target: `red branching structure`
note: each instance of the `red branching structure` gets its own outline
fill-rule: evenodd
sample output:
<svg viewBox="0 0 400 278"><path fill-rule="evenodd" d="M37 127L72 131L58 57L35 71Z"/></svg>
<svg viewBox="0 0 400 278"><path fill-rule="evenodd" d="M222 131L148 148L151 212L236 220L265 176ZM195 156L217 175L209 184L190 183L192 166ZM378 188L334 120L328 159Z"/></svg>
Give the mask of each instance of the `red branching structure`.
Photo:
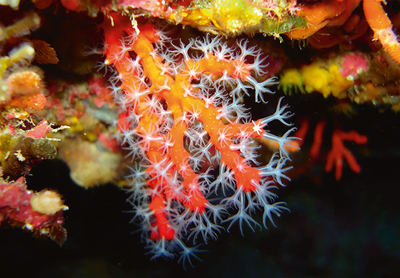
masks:
<svg viewBox="0 0 400 278"><path fill-rule="evenodd" d="M336 180L340 179L342 175L343 163L343 159L346 160L351 170L356 173L360 173L361 169L353 154L344 146L344 141L348 141L353 142L359 144L367 144L367 136L362 135L355 131L349 131L347 132L339 129L335 129L332 136L332 147L327 157L327 162L325 167L325 171L330 172L335 165L335 176Z"/></svg>
<svg viewBox="0 0 400 278"><path fill-rule="evenodd" d="M368 140L367 136L362 135L355 131L345 131L339 128L335 128L332 134L331 141L331 148L328 153L326 158L325 171L330 172L335 167L335 176L336 180L340 180L343 172L344 160L346 161L352 171L356 173L361 173L361 167L349 149L345 146L344 142L352 142L358 144L366 144ZM317 123L314 129L313 142L310 151L310 157L314 160L320 157L323 140L324 131L325 131L326 122L322 120ZM295 136L301 139L300 145L303 143L309 128L309 120L307 119L302 121L301 126Z"/></svg>
<svg viewBox="0 0 400 278"><path fill-rule="evenodd" d="M274 202L277 196L271 191L276 188L275 184L283 185L286 176L289 146L293 139L289 136L293 128L280 137L263 130L273 121L279 121L286 126L290 125L287 121L291 114L279 103L275 113L268 117L253 121L242 103L243 95L255 91L256 102L264 101L264 93L272 93L267 87L275 83L274 77L258 82L256 77L264 74L261 52L244 40L237 42L236 48L231 48L218 37L207 36L202 39L192 39L186 45L181 41L179 46L174 45L168 37L150 24L140 25L138 34L129 20L118 15L112 15L112 24L105 26L105 65L113 65L116 71L111 81L114 95L122 110L118 123L122 143L132 156L135 163L130 176L132 189L131 201L134 206L135 218L140 221L147 246L154 258L161 256L174 257L176 252L180 252L182 261L190 260L191 256L195 256L194 247L187 247L189 240L196 244L201 240L206 243L209 238L215 239L225 223L229 223L228 229L237 221L242 231L243 223L251 227L260 225L250 216L258 209L264 211L263 220L265 227L268 219L272 221L273 215L279 216L286 208L282 202ZM259 145L256 138L273 142L277 151L266 165L260 165L257 159ZM237 214L229 216L235 209Z"/></svg>

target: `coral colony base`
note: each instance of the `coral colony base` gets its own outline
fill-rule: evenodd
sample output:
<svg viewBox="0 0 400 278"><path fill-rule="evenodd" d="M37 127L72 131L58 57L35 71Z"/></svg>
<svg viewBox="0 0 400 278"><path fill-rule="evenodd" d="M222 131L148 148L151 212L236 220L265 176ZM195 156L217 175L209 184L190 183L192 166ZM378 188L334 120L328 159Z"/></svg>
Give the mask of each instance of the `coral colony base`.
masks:
<svg viewBox="0 0 400 278"><path fill-rule="evenodd" d="M266 228L268 220L274 225L273 216L280 216L282 212L287 210L284 203L275 201L277 197L274 190L283 185L286 178L288 155L295 138L290 136L294 127L281 136L274 135L264 129L277 120L285 126L292 126L288 121L291 115L280 99L274 114L267 117L254 121L242 102L244 96L254 92L256 102L265 102L265 95L274 93L267 87L277 83L274 77L259 81L266 72L266 64L261 51L244 40L239 40L233 48L217 37L207 36L190 40L187 44L173 40L150 24L139 25L135 30L128 19L118 15L111 15L111 23L105 27L105 64L115 70L111 82L114 96L121 109L118 122L120 140L131 156L133 165L129 177L131 187L129 201L133 204L134 220L139 222L146 246L153 258L179 256L179 261L186 263L197 257L196 252L198 245L217 238L218 234L238 222L241 232L246 224L252 229L260 225L251 217L258 211L263 211L263 224ZM267 164L261 165L258 158L260 144L257 139L274 146L276 151Z"/></svg>

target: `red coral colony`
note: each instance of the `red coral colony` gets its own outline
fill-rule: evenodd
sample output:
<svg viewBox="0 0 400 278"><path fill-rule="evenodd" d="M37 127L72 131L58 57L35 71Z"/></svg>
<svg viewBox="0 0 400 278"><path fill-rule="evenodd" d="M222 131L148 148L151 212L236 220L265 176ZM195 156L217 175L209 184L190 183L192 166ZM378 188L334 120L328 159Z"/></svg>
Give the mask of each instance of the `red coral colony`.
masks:
<svg viewBox="0 0 400 278"><path fill-rule="evenodd" d="M152 239L147 241L153 257L170 256L174 249L180 249L184 260L190 255L191 249L184 244L185 238L191 239L195 243L201 238L205 243L210 238L215 238L225 221L230 226L237 221L242 228L242 224L257 225L250 215L257 207L264 211L263 223L266 227L266 220L286 209L281 202L274 203L275 195L273 191L275 182L282 185L286 177L288 154L286 149L290 142L290 130L282 136L277 136L264 131L265 127L275 120L287 125L290 114L280 100L274 115L253 122L239 100L250 90L254 88L256 101L264 101L264 93L272 93L267 87L275 83L273 77L259 83L250 73L263 74L263 59L260 52L243 40L237 43L237 49L232 49L217 37L191 40L188 44L168 45L170 39L150 25L142 25L137 36L127 18L112 17L114 25L105 29L106 55L105 64L113 64L116 70L114 83L121 84L113 89L116 101L123 105L118 124L121 140L137 162L131 172L132 196L137 218L142 222L142 228ZM277 144L279 150L265 166L257 167L257 146L254 138L264 138ZM236 215L226 217L226 213L230 207L237 209ZM219 172L215 180L213 172L219 165ZM135 52L136 58L131 58L131 52ZM213 197L214 201L206 200Z"/></svg>
<svg viewBox="0 0 400 278"><path fill-rule="evenodd" d="M400 4L376 0L225 0L172 1L80 0L5 0L0 3L0 225L22 228L38 236L46 236L61 244L68 238L64 217L70 206L59 188L41 188L29 183L33 169L44 160L61 159L69 168L71 181L87 190L108 183L125 190L143 241L151 258L175 258L184 264L192 264L202 246L217 238L221 232L233 230L238 225L241 235L247 229L275 227L278 218L289 211L290 204L278 200L277 192L293 178L310 177L317 183L321 183L323 169L327 173L324 179L334 179L338 188L345 177L355 177L362 172L364 157L374 153L374 139L365 127L366 120L356 116L365 109L374 113L399 113L400 44L397 35L400 25Z"/></svg>

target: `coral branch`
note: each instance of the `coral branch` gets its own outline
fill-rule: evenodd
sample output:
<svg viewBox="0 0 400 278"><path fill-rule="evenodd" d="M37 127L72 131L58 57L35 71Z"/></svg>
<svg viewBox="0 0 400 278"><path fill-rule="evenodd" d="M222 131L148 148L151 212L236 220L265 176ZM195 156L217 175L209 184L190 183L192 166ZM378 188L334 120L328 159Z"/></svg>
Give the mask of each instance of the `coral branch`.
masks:
<svg viewBox="0 0 400 278"><path fill-rule="evenodd" d="M353 155L345 146L343 142L348 141L354 142L358 144L367 144L367 136L361 135L355 131L346 132L339 129L335 129L332 136L332 147L327 157L327 161L325 167L325 171L330 172L335 165L335 176L336 180L340 179L342 175L343 165L343 157L346 161L353 172L358 173L362 170L360 166Z"/></svg>
<svg viewBox="0 0 400 278"><path fill-rule="evenodd" d="M116 71L112 79L116 101L122 105L118 124L121 140L138 163L131 175L132 179L132 201L135 206L136 218L141 220L146 241L153 257L170 256L179 249L192 250L184 245L190 237L196 243L201 237L205 243L210 237L214 239L224 222L244 224L254 225L251 215L256 208L264 210L265 219L277 215L284 209L280 203L273 203L275 194L271 192L274 183L284 184L288 151L294 141L287 131L283 136L272 135L264 130L272 121L278 121L287 126L291 113L287 112L287 106L281 106L281 100L275 114L253 122L240 101L243 93L252 88L255 92L256 100L264 101L264 95L273 92L267 87L276 83L272 78L259 82L260 76L251 74L265 72L261 52L241 41L238 48L231 48L219 38L192 39L187 43L173 44L166 36L149 24L141 25L139 35L126 18L112 14L114 25L105 26L106 50L106 65L113 65ZM278 146L278 152L272 156L268 164L258 168L256 138L272 141ZM237 214L223 220L225 212L230 208L239 210Z"/></svg>
<svg viewBox="0 0 400 278"><path fill-rule="evenodd" d="M368 23L371 28L374 32L375 38L379 40L387 53L398 63L400 63L400 44L395 33L394 33L392 24L381 5L382 0L364 0L363 4L365 16Z"/></svg>

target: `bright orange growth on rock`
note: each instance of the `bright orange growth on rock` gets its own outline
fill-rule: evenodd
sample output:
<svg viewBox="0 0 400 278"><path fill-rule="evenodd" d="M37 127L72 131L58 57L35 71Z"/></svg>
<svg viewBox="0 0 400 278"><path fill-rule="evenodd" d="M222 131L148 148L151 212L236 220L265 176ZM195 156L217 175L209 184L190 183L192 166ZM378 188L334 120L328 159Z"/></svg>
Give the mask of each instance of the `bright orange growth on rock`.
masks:
<svg viewBox="0 0 400 278"><path fill-rule="evenodd" d="M307 29L296 29L292 31L287 34L290 38L295 39L304 39L309 37L317 32L321 29L326 26L339 26L343 25L354 10L360 2L360 0L332 0L328 1L323 1L316 4L303 6L297 14L306 18L307 24Z"/></svg>
<svg viewBox="0 0 400 278"><path fill-rule="evenodd" d="M347 39L354 39L363 33L365 28L361 21L355 16L351 16L356 7L358 6L361 0L331 0L309 5L301 6L298 15L303 16L307 22L307 28L303 29L296 29L286 34L293 39L305 39L311 37L310 43L317 48L324 48L329 47L341 42L341 38L334 38L325 32L316 33L325 27L343 26L345 31L353 30L357 26L358 31ZM395 33L394 34L392 23L381 5L384 0L363 0L363 9L367 23L374 32L376 39L380 41L386 52L398 63L400 63L400 44Z"/></svg>
<svg viewBox="0 0 400 278"><path fill-rule="evenodd" d="M43 94L44 90L41 77L39 73L31 69L16 71L10 75L7 79L7 98L8 100L7 105L11 107L17 107L25 109L30 108L38 110L42 110L45 106L47 102L46 98Z"/></svg>

